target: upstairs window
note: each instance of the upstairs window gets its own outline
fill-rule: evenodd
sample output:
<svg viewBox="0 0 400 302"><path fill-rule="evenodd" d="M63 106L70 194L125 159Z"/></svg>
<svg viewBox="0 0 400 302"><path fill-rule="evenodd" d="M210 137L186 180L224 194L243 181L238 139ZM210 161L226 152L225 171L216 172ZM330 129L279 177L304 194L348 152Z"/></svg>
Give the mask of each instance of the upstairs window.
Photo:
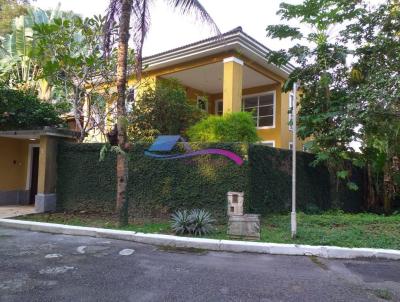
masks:
<svg viewBox="0 0 400 302"><path fill-rule="evenodd" d="M275 92L269 92L264 94L249 96L245 96L243 99L243 111L249 112L253 114L254 119L258 128L271 128L275 127Z"/></svg>

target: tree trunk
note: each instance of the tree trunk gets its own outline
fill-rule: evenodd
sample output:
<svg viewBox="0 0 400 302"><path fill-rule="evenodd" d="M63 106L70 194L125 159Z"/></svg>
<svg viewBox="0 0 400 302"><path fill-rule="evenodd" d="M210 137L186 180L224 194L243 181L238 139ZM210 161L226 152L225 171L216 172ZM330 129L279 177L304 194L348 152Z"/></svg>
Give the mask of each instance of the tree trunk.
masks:
<svg viewBox="0 0 400 302"><path fill-rule="evenodd" d="M117 104L117 118L118 140L118 146L124 152L120 152L117 156L117 165L116 169L117 177L117 187L116 210L119 216L119 224L122 226L128 224L128 207L126 195L126 191L128 178L128 169L127 156L125 152L126 140L126 112L125 101L126 93L127 71L127 58L131 12L132 8L132 0L122 0L122 12L120 17L119 28L118 56L117 61L117 89L118 93Z"/></svg>

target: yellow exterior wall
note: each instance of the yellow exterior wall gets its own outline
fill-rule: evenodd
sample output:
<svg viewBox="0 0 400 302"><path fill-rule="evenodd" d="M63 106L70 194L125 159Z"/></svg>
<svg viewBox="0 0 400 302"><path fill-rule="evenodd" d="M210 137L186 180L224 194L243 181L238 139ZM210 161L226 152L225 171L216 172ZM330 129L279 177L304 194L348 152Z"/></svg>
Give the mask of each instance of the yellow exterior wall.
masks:
<svg viewBox="0 0 400 302"><path fill-rule="evenodd" d="M5 191L21 190L25 190L26 184L28 159L29 141L25 140L6 138L0 138L0 190Z"/></svg>
<svg viewBox="0 0 400 302"><path fill-rule="evenodd" d="M135 86L138 91L137 95L147 87L154 87L157 82L157 78L173 73L215 63L222 62L227 58L234 57L243 61L244 65L252 69L276 82L276 84L261 86L241 90L243 79L243 66L234 61L227 62L223 63L224 72L223 87L221 93L215 94L208 94L189 87L185 88L190 101L195 103L198 96L206 96L208 99L208 112L215 115L215 101L225 98L224 103L224 113L240 111L242 106L242 96L261 93L270 91L274 91L276 97L275 108L275 127L264 129L258 129L258 133L262 141L274 141L277 148L289 149L289 143L292 138L292 132L289 131L288 122L288 111L289 93L281 93L281 87L285 80L282 76L276 74L270 70L264 68L253 61L234 51L230 51L182 63L176 65L146 72L144 72L141 84L139 86L133 76L128 82L128 86ZM299 139L297 143L297 148L301 150L303 143Z"/></svg>

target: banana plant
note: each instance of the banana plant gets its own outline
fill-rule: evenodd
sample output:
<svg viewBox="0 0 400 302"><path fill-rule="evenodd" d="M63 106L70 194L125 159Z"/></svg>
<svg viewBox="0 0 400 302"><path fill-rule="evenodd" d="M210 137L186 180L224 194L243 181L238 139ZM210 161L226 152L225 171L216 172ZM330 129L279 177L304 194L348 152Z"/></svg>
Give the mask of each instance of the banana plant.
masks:
<svg viewBox="0 0 400 302"><path fill-rule="evenodd" d="M15 88L22 90L26 90L37 91L39 98L47 100L51 97L51 88L48 82L43 79L39 79L41 69L40 62L33 60L33 50L35 43L35 36L33 28L34 24L47 24L63 15L58 6L55 10L48 12L38 8L30 8L27 15L18 17L13 20L13 29L12 33L2 38L0 53L0 78L7 81L9 86Z"/></svg>

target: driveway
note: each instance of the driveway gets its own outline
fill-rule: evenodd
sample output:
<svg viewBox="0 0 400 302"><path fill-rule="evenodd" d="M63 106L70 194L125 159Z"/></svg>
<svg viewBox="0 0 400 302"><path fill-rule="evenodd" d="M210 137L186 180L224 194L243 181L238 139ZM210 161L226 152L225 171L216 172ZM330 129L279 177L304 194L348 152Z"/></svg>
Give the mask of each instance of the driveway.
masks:
<svg viewBox="0 0 400 302"><path fill-rule="evenodd" d="M308 301L400 301L400 261L354 260L330 260L306 257L247 254L243 253L201 252L194 250L167 250L154 246L124 241L87 237L58 235L0 228L0 298L1 302L12 301L136 301Z"/></svg>
<svg viewBox="0 0 400 302"><path fill-rule="evenodd" d="M34 206L23 206L17 205L13 206L11 205L9 206L0 206L0 219L5 218L9 218L24 215L36 213L35 212Z"/></svg>

